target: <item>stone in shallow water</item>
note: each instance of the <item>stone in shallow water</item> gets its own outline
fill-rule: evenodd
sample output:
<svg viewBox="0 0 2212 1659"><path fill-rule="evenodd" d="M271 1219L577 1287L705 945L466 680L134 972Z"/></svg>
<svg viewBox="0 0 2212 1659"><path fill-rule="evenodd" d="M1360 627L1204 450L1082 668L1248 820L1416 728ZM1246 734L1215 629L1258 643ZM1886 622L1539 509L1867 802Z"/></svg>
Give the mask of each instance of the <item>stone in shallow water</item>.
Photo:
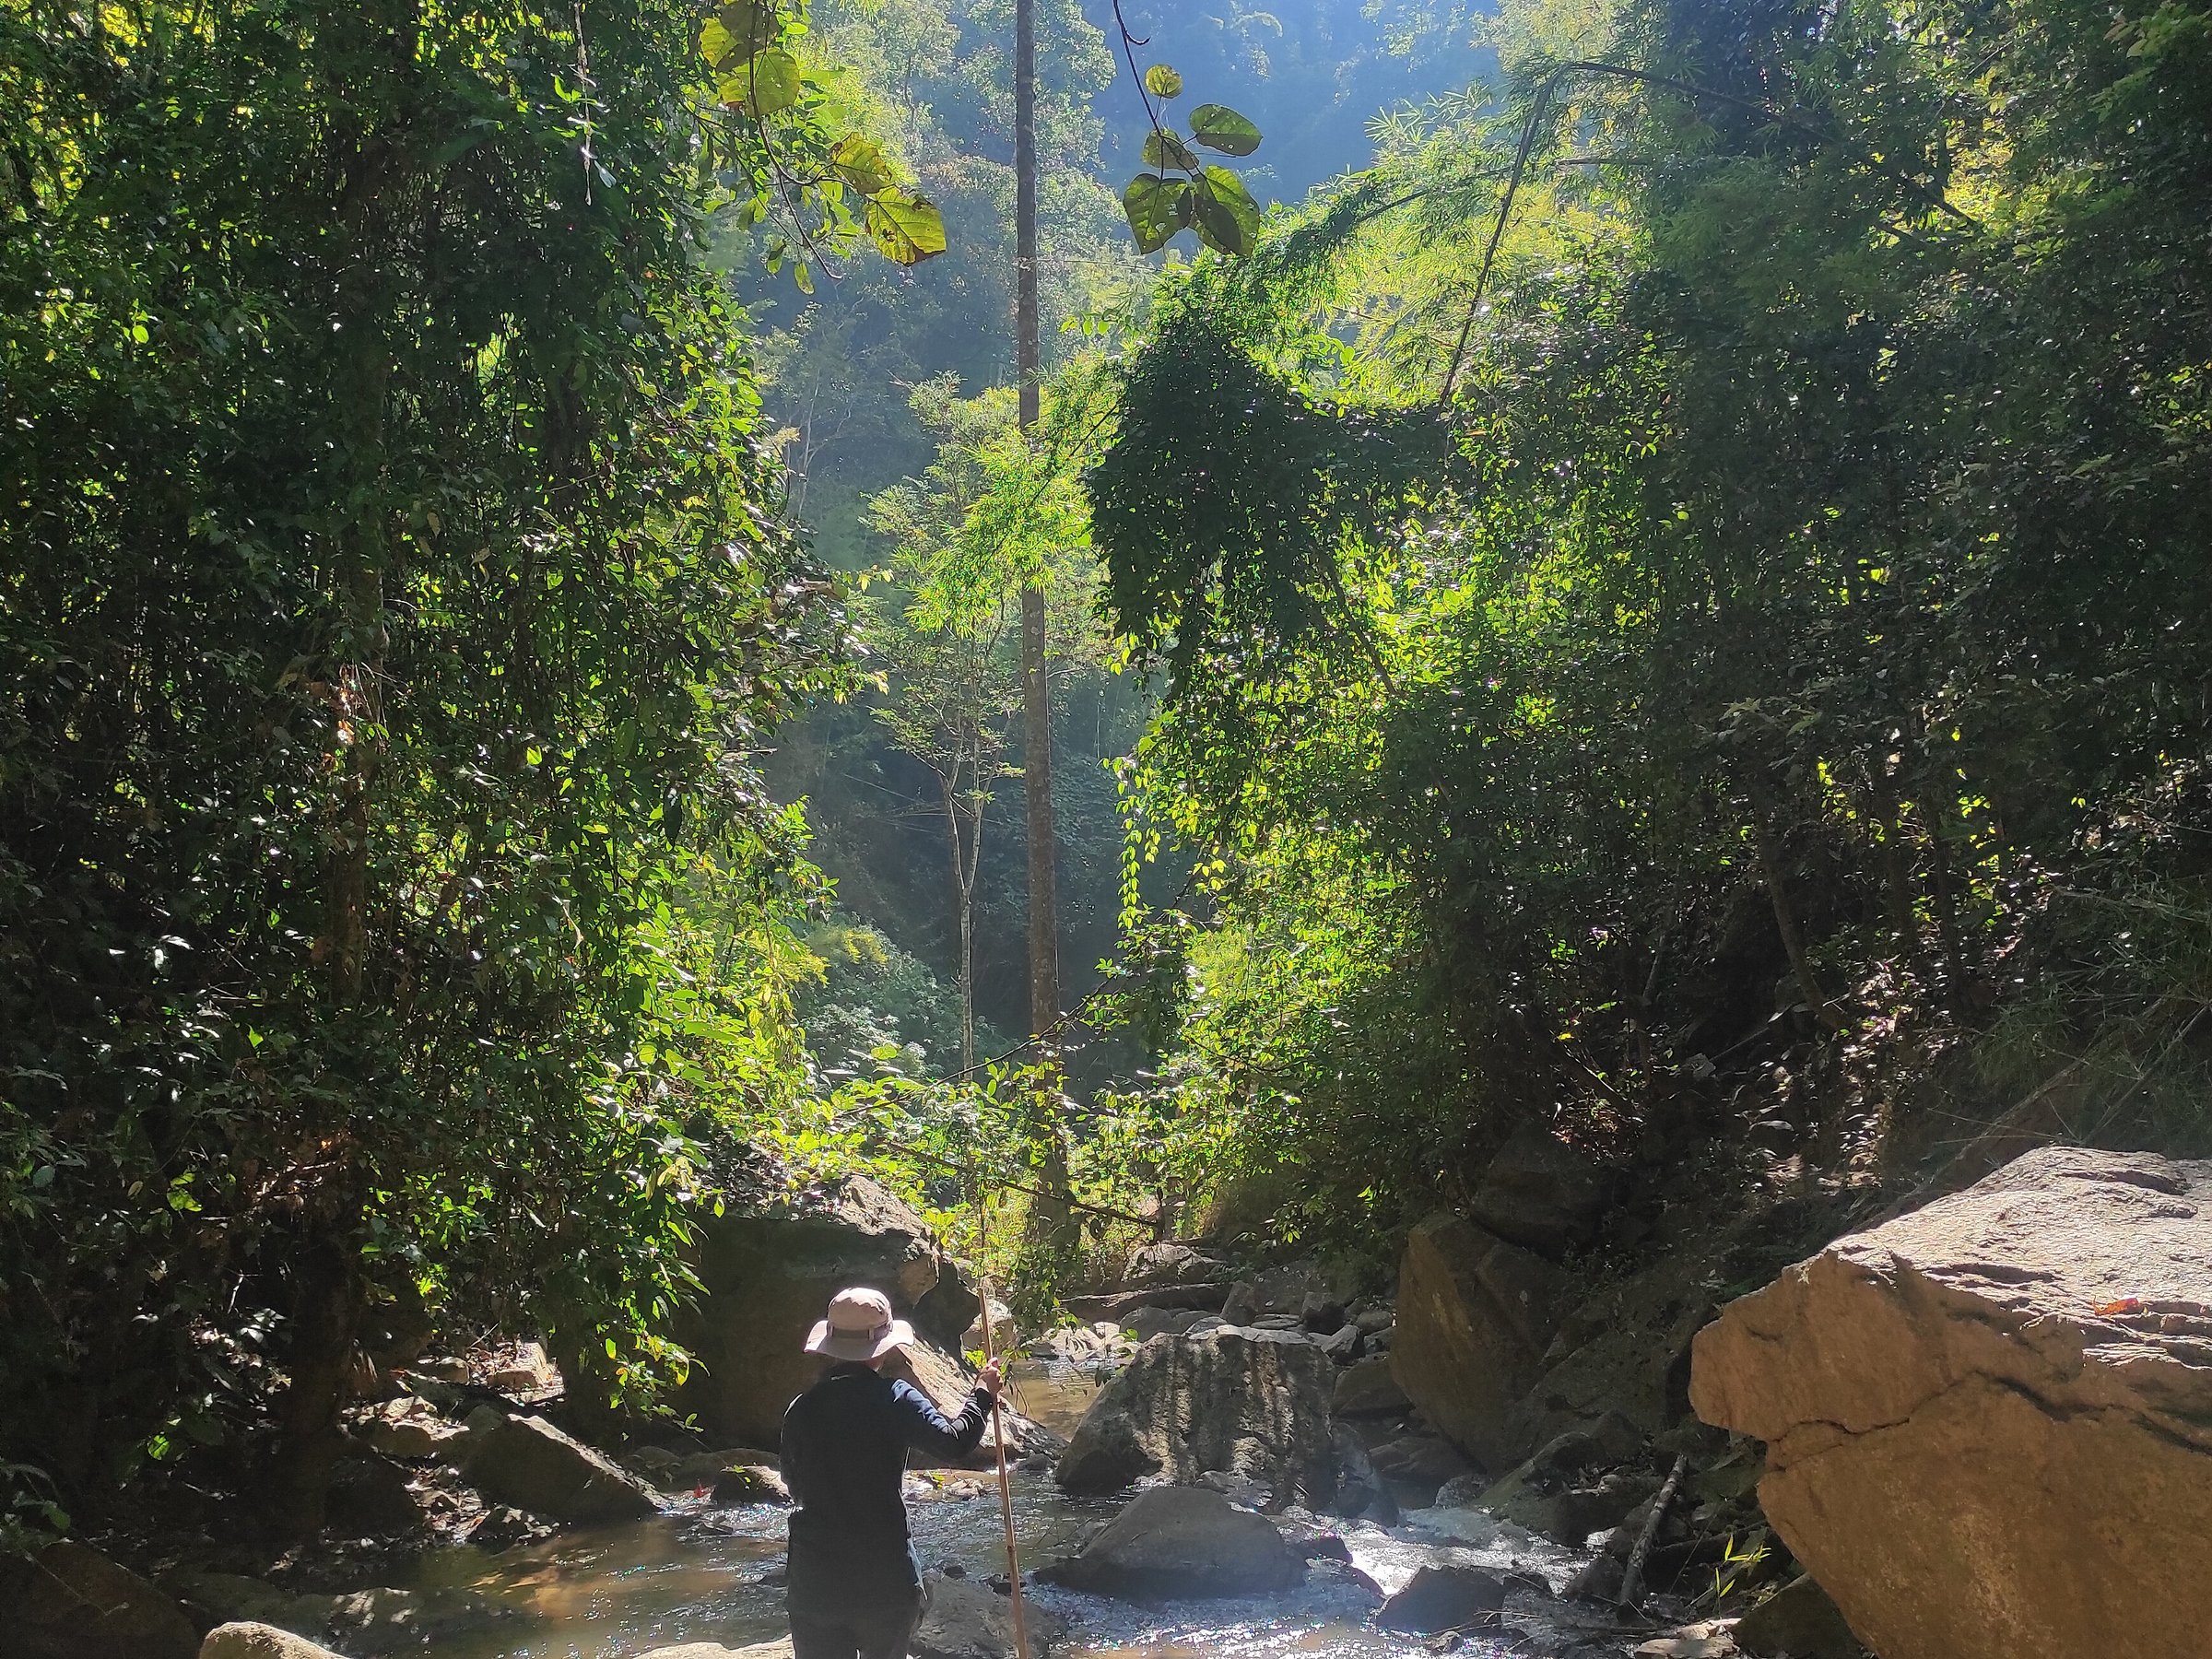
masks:
<svg viewBox="0 0 2212 1659"><path fill-rule="evenodd" d="M1304 1559L1266 1518L1234 1507L1219 1493L1199 1488L1163 1487L1142 1492L1086 1543L1077 1555L1048 1563L1036 1576L1077 1590L1142 1601L1234 1595L1285 1589L1303 1577Z"/></svg>
<svg viewBox="0 0 2212 1659"><path fill-rule="evenodd" d="M1377 1625L1383 1630L1425 1634L1472 1627L1504 1606L1505 1586L1500 1577L1478 1569L1461 1565L1424 1566L1419 1568L1409 1582L1383 1603L1375 1617Z"/></svg>
<svg viewBox="0 0 2212 1659"><path fill-rule="evenodd" d="M712 1501L718 1504L734 1505L767 1504L788 1505L792 1500L780 1474L776 1469L757 1465L739 1465L724 1469L715 1478L712 1492Z"/></svg>
<svg viewBox="0 0 2212 1659"><path fill-rule="evenodd" d="M1016 1653L1010 1596L1001 1594L988 1585L934 1572L927 1580L928 1602L909 1646L916 1659L1011 1659ZM1032 1599L1025 1599L1024 1618L1031 1653L1043 1653L1065 1641L1068 1630L1065 1621Z"/></svg>
<svg viewBox="0 0 2212 1659"><path fill-rule="evenodd" d="M1093 1402L1059 1463L1056 1479L1070 1492L1110 1492L1155 1472L1189 1484L1209 1471L1230 1472L1264 1485L1279 1496L1324 1508L1333 1500L1338 1471L1329 1411L1336 1368L1304 1335L1226 1326L1150 1341Z"/></svg>

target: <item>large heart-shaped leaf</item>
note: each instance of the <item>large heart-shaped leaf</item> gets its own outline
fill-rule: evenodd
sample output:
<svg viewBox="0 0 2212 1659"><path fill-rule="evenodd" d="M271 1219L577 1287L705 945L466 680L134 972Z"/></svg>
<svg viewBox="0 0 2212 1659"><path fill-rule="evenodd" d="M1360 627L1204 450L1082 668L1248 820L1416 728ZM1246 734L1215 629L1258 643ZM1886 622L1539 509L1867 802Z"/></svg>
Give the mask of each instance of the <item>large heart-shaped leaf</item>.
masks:
<svg viewBox="0 0 2212 1659"><path fill-rule="evenodd" d="M1171 100L1179 96L1183 88L1182 78L1177 71L1166 65L1154 65L1146 70L1143 77L1146 89L1154 97L1164 100Z"/></svg>
<svg viewBox="0 0 2212 1659"><path fill-rule="evenodd" d="M1192 136L1197 144L1230 155L1241 157L1253 153L1262 142L1261 131L1248 118L1223 105L1209 103L1196 107L1191 113Z"/></svg>
<svg viewBox="0 0 2212 1659"><path fill-rule="evenodd" d="M1140 251L1148 254L1165 245L1178 231L1193 223L1193 185L1187 180L1164 180L1152 174L1140 174L1130 182L1123 195L1124 209Z"/></svg>
<svg viewBox="0 0 2212 1659"><path fill-rule="evenodd" d="M873 196L897 182L897 173L877 143L859 133L850 133L837 141L830 150L830 161L836 174L862 194Z"/></svg>
<svg viewBox="0 0 2212 1659"><path fill-rule="evenodd" d="M864 218L869 236L885 256L902 265L911 266L945 251L947 242L940 211L928 199L902 187L891 186L869 197Z"/></svg>
<svg viewBox="0 0 2212 1659"><path fill-rule="evenodd" d="M724 75L717 90L725 104L760 117L775 114L797 103L804 89L804 77L797 58L782 48L769 46L754 55L750 61Z"/></svg>
<svg viewBox="0 0 2212 1659"><path fill-rule="evenodd" d="M1194 221L1201 241L1216 251L1239 256L1249 255L1254 249L1261 216L1258 206L1236 174L1223 167L1208 165L1192 185Z"/></svg>
<svg viewBox="0 0 2212 1659"><path fill-rule="evenodd" d="M707 20L701 30L701 49L710 65L719 72L735 69L777 40L783 26L771 0L735 0Z"/></svg>
<svg viewBox="0 0 2212 1659"><path fill-rule="evenodd" d="M1157 128L1147 134L1144 143L1142 157L1145 165L1157 169L1174 169L1188 172L1196 172L1202 165L1200 159L1175 132L1162 128Z"/></svg>

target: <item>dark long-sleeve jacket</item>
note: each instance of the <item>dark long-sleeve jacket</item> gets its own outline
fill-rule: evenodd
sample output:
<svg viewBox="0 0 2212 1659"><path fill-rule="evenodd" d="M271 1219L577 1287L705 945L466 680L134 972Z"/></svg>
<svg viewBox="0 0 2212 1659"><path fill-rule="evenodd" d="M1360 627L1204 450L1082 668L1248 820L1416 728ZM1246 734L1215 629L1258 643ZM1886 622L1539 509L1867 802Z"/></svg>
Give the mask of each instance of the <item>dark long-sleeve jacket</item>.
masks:
<svg viewBox="0 0 2212 1659"><path fill-rule="evenodd" d="M797 1507L790 1518L790 1593L795 1599L837 1579L851 1592L889 1575L917 1583L901 1486L908 1451L919 1450L949 1459L972 1453L982 1439L991 1403L986 1390L974 1390L957 1419L948 1420L919 1389L855 1362L835 1365L787 1408L782 1428L782 1473Z"/></svg>

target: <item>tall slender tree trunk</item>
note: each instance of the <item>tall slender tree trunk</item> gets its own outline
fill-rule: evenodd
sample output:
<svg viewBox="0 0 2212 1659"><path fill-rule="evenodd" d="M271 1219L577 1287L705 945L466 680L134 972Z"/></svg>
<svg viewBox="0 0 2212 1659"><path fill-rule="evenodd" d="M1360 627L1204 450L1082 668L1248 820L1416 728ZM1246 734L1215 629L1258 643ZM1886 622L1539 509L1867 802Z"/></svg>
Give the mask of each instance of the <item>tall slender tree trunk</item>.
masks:
<svg viewBox="0 0 2212 1659"><path fill-rule="evenodd" d="M1024 762L1028 835L1029 927L1031 1034L1042 1037L1055 1027L1059 1015L1056 883L1050 688L1046 663L1046 605L1041 580L1025 587L1022 596L1021 647L1024 700ZM1037 189L1035 0L1017 0L1016 83L1017 260L1017 342L1019 423L1025 433L1037 425L1041 406Z"/></svg>
<svg viewBox="0 0 2212 1659"><path fill-rule="evenodd" d="M309 1537L323 1528L331 1472L345 1448L341 1414L348 1394L362 1301L355 1246L312 1216L305 1218L305 1233L287 1252L292 1290L285 1362L288 1385L275 1406L278 1441L274 1471L273 1520L277 1530L287 1537Z"/></svg>
<svg viewBox="0 0 2212 1659"><path fill-rule="evenodd" d="M1027 822L1030 1026L1032 1037L1046 1041L1056 1034L1061 1014L1057 948L1056 839L1053 807L1051 700L1046 657L1047 618L1041 571L1022 593L1021 649L1024 706L1024 773ZM1041 409L1035 0L1016 0L1015 74L1017 206L1016 316L1018 419L1025 434L1037 424ZM1064 1200L1040 1200L1032 1214L1031 1238L1063 1254L1073 1240L1072 1214ZM1043 1188L1065 1196L1070 1178L1062 1126L1055 1119L1041 1125L1046 1150Z"/></svg>
<svg viewBox="0 0 2212 1659"><path fill-rule="evenodd" d="M325 912L317 941L334 1032L348 1039L375 995L371 962L373 802L386 744L384 694L394 551L384 500L392 354L385 325L399 285L388 264L419 176L409 147L415 0L382 0L338 18L321 39L330 53L324 68L348 117L337 131L345 179L337 197L332 267L336 332L330 388L347 439L334 458L330 499L346 505L331 534L338 627L325 647L335 771L322 870ZM309 1183L283 1251L292 1297L282 1361L288 1384L276 1406L271 1522L286 1536L305 1537L323 1528L330 1472L344 1449L343 1423L365 1299L359 1253L366 1185L348 1123L342 1114L315 1124L309 1161L328 1166Z"/></svg>

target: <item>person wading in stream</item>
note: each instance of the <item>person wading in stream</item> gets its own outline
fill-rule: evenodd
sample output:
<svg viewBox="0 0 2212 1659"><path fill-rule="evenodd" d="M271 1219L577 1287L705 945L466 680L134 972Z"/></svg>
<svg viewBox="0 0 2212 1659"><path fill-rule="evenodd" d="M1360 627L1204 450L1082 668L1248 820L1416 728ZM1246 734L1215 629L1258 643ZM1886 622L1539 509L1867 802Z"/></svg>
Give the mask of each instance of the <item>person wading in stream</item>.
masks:
<svg viewBox="0 0 2212 1659"><path fill-rule="evenodd" d="M924 1605L920 1563L912 1541L900 1488L908 1453L915 1449L945 1458L965 1457L978 1447L1001 1380L996 1360L988 1365L957 1419L950 1420L914 1385L882 1375L885 1360L915 1339L912 1324L896 1318L887 1298L872 1288L855 1288L838 1292L805 1346L832 1362L813 1387L792 1402L782 1420L782 1477L797 1507L790 1518L786 1598L795 1659L902 1659Z"/></svg>

